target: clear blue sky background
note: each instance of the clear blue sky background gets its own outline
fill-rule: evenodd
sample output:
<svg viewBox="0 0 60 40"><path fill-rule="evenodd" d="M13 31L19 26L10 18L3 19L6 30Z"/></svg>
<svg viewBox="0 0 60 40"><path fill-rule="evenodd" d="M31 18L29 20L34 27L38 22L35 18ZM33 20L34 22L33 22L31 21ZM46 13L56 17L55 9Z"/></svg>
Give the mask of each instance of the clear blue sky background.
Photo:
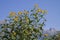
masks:
<svg viewBox="0 0 60 40"><path fill-rule="evenodd" d="M10 14L8 13L12 11L15 12L17 12L21 10L26 9L28 10L33 8L34 4L38 3L36 4L38 4L40 8L45 9L49 10L48 11L48 13L46 17L47 20L46 25L44 28L45 29L54 28L58 30L60 30L60 0L0 0L0 20L4 20L6 18L8 18L6 17Z"/></svg>

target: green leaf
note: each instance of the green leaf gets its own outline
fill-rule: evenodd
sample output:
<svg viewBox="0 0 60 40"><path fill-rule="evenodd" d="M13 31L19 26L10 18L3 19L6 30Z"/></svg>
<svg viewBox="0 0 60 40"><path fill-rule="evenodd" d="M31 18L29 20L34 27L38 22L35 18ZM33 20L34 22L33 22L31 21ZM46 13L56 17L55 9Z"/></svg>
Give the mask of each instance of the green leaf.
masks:
<svg viewBox="0 0 60 40"><path fill-rule="evenodd" d="M16 38L16 37L12 35L12 39L15 40Z"/></svg>
<svg viewBox="0 0 60 40"><path fill-rule="evenodd" d="M44 40L48 40L48 38L44 38Z"/></svg>

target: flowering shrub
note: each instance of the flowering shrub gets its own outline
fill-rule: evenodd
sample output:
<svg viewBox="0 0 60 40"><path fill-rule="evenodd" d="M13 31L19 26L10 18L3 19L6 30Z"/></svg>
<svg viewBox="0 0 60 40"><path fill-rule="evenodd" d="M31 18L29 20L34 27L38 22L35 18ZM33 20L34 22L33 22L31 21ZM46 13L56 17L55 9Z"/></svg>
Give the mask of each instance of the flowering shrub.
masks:
<svg viewBox="0 0 60 40"><path fill-rule="evenodd" d="M6 18L6 23L1 25L1 30L2 28L1 33L3 35L0 35L0 40L38 40L38 37L41 37L43 29L43 27L45 24L46 19L45 18L45 14L48 12L46 10L42 10L42 9L37 6L39 5L35 5L33 9L29 11L25 10L17 12L19 13L11 12L10 11L10 15L9 15L7 20Z"/></svg>

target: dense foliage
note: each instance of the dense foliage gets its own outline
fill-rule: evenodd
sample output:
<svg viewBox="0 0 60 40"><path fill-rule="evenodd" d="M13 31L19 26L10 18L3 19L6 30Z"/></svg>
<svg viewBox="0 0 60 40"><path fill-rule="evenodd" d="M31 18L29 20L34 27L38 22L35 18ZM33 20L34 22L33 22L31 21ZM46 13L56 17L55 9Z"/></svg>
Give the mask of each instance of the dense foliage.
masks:
<svg viewBox="0 0 60 40"><path fill-rule="evenodd" d="M19 11L18 13L12 12L10 12L10 14L6 20L6 23L1 25L1 30L2 28L0 35L0 40L37 40L39 39L37 38L42 36L43 27L45 24L46 19L45 18L45 14L48 12L45 10L41 10L43 9L39 8L37 4L36 4L32 10L26 11L28 10Z"/></svg>

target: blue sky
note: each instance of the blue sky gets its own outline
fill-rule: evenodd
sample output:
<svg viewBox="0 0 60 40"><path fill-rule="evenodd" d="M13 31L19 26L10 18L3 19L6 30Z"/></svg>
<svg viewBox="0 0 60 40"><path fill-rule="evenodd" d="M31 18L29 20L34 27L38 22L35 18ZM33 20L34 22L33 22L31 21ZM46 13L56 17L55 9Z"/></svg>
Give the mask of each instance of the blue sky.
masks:
<svg viewBox="0 0 60 40"><path fill-rule="evenodd" d="M0 0L0 20L4 20L6 18L8 18L6 17L10 14L8 13L12 11L15 12L17 12L23 10L23 9L27 9L28 10L33 8L34 4L36 4L37 3L41 9L45 9L48 10L48 14L46 16L47 22L46 23L46 27L45 25L44 29L54 28L58 30L60 30L60 0Z"/></svg>

